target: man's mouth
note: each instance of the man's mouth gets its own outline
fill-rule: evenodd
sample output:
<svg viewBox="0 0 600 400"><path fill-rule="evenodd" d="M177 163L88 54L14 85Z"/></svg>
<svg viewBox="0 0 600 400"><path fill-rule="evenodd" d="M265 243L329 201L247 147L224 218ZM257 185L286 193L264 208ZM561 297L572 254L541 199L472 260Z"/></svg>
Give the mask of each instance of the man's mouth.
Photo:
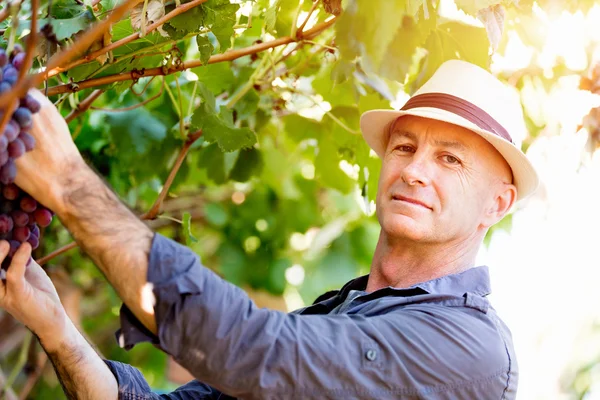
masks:
<svg viewBox="0 0 600 400"><path fill-rule="evenodd" d="M426 204L418 200L414 199L404 196L396 194L395 194L393 195L392 196L392 200L399 201L401 201L417 205L423 207L427 209L432 210L433 209Z"/></svg>

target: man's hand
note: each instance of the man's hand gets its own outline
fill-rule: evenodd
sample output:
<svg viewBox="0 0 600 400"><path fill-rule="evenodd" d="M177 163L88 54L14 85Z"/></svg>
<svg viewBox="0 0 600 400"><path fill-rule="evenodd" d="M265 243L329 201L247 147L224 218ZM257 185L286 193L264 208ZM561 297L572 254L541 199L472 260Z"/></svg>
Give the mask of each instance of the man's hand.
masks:
<svg viewBox="0 0 600 400"><path fill-rule="evenodd" d="M83 172L91 172L84 161L73 141L66 122L54 105L40 92L34 89L29 92L41 105L40 111L33 115L33 127L31 133L37 142L34 150L16 160L17 172L15 183L41 203L58 213L60 208L64 189L73 175Z"/></svg>
<svg viewBox="0 0 600 400"><path fill-rule="evenodd" d="M6 274L6 281L0 281L0 307L4 309L15 318L25 325L44 342L54 340L64 335L66 328L70 322L57 293L50 279L43 269L31 258L31 247L30 243L23 243L13 257L11 264ZM10 248L8 242L3 240L0 244L0 263L7 255Z"/></svg>
<svg viewBox="0 0 600 400"><path fill-rule="evenodd" d="M5 281L0 281L0 306L25 325L39 338L42 346L51 360L65 393L69 399L117 399L118 386L115 377L90 345L77 330L68 317L61 303L58 295L50 279L43 269L31 258L31 247L29 243L23 243L15 254L7 272ZM0 240L0 263L4 260L10 249L8 242Z"/></svg>

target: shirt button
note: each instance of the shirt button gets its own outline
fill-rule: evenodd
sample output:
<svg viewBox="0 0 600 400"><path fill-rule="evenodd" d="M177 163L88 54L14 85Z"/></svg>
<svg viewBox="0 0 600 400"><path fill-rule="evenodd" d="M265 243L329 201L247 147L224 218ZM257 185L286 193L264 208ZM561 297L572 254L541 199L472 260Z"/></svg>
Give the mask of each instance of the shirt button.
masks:
<svg viewBox="0 0 600 400"><path fill-rule="evenodd" d="M368 350L365 355L367 360L372 361L376 360L377 356L377 352L374 350Z"/></svg>

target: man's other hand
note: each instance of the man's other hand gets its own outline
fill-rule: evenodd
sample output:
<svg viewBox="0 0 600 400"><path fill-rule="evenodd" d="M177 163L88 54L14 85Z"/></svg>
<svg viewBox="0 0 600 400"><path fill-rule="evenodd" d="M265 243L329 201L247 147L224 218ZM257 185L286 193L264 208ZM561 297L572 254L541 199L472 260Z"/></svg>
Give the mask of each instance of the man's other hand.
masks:
<svg viewBox="0 0 600 400"><path fill-rule="evenodd" d="M30 243L24 243L18 248L6 273L6 280L0 280L0 307L4 309L14 317L29 328L33 333L37 335L44 346L52 347L59 344L70 326L70 322L52 282L45 272L31 257L31 247ZM5 259L9 252L10 248L8 241L1 240L0 245L0 263Z"/></svg>
<svg viewBox="0 0 600 400"><path fill-rule="evenodd" d="M34 150L25 154L16 160L17 172L15 183L37 200L54 211L58 213L64 189L74 174L89 170L73 141L66 122L52 102L39 91L34 89L29 92L41 105L40 111L33 115L33 126L31 132L36 141Z"/></svg>

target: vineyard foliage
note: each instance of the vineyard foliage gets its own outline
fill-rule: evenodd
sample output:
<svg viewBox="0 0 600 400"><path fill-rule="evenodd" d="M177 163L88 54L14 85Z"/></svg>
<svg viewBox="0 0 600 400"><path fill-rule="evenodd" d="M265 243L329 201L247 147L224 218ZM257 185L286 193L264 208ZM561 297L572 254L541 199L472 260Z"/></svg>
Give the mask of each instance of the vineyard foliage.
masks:
<svg viewBox="0 0 600 400"><path fill-rule="evenodd" d="M92 46L51 71L39 90L46 91L68 121L75 143L86 159L131 208L140 215L149 210L163 188L189 135L202 131L178 170L156 218L148 222L156 231L188 245L202 257L203 263L234 284L309 303L322 293L368 272L379 229L373 209L380 163L361 138L358 118L366 109L391 108L426 81L443 61L457 57L489 69L493 51L502 52L507 40L502 31L520 18L533 20L532 3L489 0L456 0L458 20L442 12L455 6L451 1L409 0L254 0L147 0L138 3L131 12L94 40ZM80 250L72 250L47 262L48 271L81 296L81 325L105 357L132 363L142 369L153 388L167 388L165 355L144 344L127 353L117 347L112 335L117 326L120 301L88 259ZM54 55L78 42L85 32L107 18L122 2L115 0L42 0L37 9L39 34L32 72L40 72ZM13 1L0 10L6 17L0 24L2 46L11 48L17 42L24 44L31 33L32 1ZM57 219L43 233L43 240L36 254L37 259L72 241ZM42 375L31 395L37 398L60 398L60 388L50 372ZM18 350L5 349L2 369L7 373L18 359ZM541 128L528 119L532 134L522 145L527 149ZM28 374L21 373L14 384L15 391L25 383ZM574 2L564 6L585 9L591 5ZM522 79L512 82L519 90Z"/></svg>

